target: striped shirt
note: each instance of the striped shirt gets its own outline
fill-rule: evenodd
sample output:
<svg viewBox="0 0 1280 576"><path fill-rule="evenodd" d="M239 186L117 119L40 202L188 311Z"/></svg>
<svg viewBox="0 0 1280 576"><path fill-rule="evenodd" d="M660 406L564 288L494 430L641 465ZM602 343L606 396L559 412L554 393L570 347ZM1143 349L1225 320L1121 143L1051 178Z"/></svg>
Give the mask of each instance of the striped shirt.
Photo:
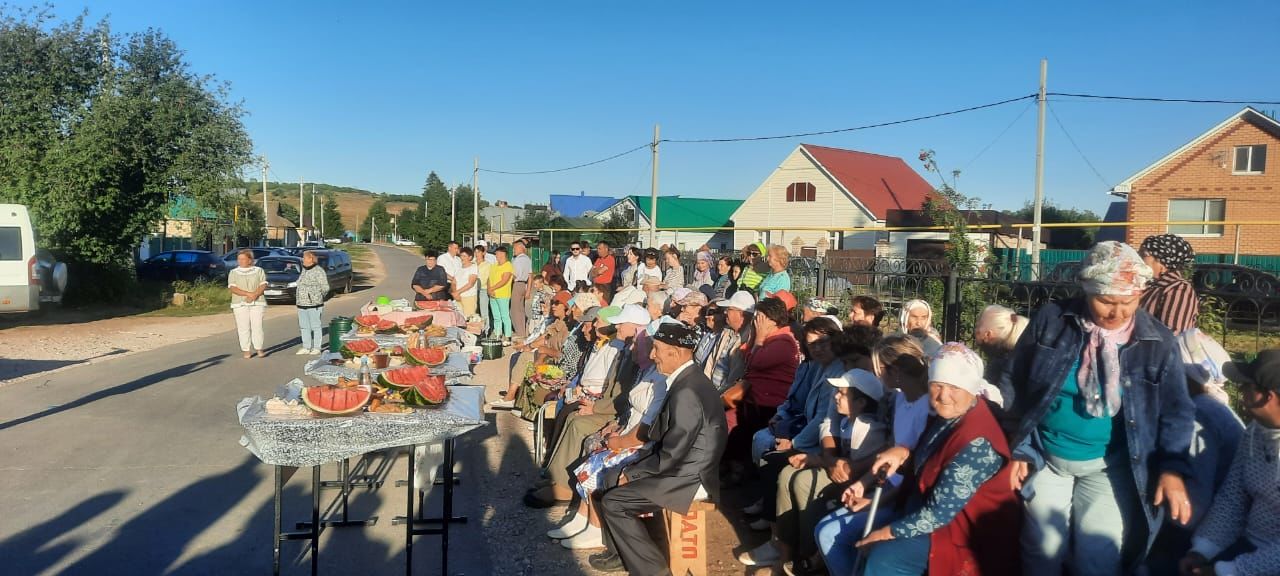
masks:
<svg viewBox="0 0 1280 576"><path fill-rule="evenodd" d="M1169 270L1154 279L1141 298L1141 306L1176 334L1197 326L1199 307L1198 297L1191 283L1175 271Z"/></svg>

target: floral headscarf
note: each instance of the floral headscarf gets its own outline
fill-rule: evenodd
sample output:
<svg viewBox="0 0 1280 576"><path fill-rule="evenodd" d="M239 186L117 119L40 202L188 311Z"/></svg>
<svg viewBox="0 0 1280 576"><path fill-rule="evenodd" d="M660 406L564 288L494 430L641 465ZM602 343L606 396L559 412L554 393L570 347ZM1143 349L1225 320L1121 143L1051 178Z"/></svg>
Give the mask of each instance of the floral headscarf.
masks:
<svg viewBox="0 0 1280 576"><path fill-rule="evenodd" d="M1085 293L1091 295L1105 295L1128 296L1142 291L1152 279L1153 271L1132 247L1122 242L1104 241L1093 246L1084 258L1078 277Z"/></svg>
<svg viewBox="0 0 1280 576"><path fill-rule="evenodd" d="M1141 245L1141 250L1150 255L1166 267L1175 270L1183 269L1195 260L1195 252L1191 245L1183 238L1174 234L1153 235L1144 239Z"/></svg>

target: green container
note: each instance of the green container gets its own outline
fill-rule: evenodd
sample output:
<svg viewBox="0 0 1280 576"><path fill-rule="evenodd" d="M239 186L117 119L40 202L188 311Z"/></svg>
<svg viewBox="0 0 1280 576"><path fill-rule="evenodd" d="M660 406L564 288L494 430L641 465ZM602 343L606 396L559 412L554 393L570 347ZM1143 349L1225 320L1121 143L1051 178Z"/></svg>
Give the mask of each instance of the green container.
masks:
<svg viewBox="0 0 1280 576"><path fill-rule="evenodd" d="M503 340L496 338L486 338L479 341L482 349L482 359L487 360L497 359L503 357Z"/></svg>
<svg viewBox="0 0 1280 576"><path fill-rule="evenodd" d="M342 346L341 336L351 330L353 323L353 318L339 316L332 319L329 325L329 351L336 352L340 350Z"/></svg>

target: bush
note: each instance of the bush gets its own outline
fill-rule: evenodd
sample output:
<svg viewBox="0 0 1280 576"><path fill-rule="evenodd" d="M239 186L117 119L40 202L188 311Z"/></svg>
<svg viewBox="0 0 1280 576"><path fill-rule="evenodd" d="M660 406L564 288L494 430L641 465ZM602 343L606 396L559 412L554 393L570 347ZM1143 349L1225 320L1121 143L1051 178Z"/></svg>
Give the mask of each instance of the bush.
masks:
<svg viewBox="0 0 1280 576"><path fill-rule="evenodd" d="M68 281L64 304L68 306L78 306L111 304L133 306L142 305L146 299L131 267L72 261L67 263Z"/></svg>

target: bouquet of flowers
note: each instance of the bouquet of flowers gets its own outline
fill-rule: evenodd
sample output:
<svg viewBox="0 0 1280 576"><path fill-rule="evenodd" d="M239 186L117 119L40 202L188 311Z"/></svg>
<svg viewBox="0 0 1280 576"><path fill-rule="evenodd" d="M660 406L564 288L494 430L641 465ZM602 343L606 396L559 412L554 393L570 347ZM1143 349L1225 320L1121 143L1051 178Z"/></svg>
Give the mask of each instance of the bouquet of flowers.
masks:
<svg viewBox="0 0 1280 576"><path fill-rule="evenodd" d="M564 387L569 381L564 371L560 367L553 364L545 364L534 367L526 377L527 382L531 384L550 391L557 391Z"/></svg>

